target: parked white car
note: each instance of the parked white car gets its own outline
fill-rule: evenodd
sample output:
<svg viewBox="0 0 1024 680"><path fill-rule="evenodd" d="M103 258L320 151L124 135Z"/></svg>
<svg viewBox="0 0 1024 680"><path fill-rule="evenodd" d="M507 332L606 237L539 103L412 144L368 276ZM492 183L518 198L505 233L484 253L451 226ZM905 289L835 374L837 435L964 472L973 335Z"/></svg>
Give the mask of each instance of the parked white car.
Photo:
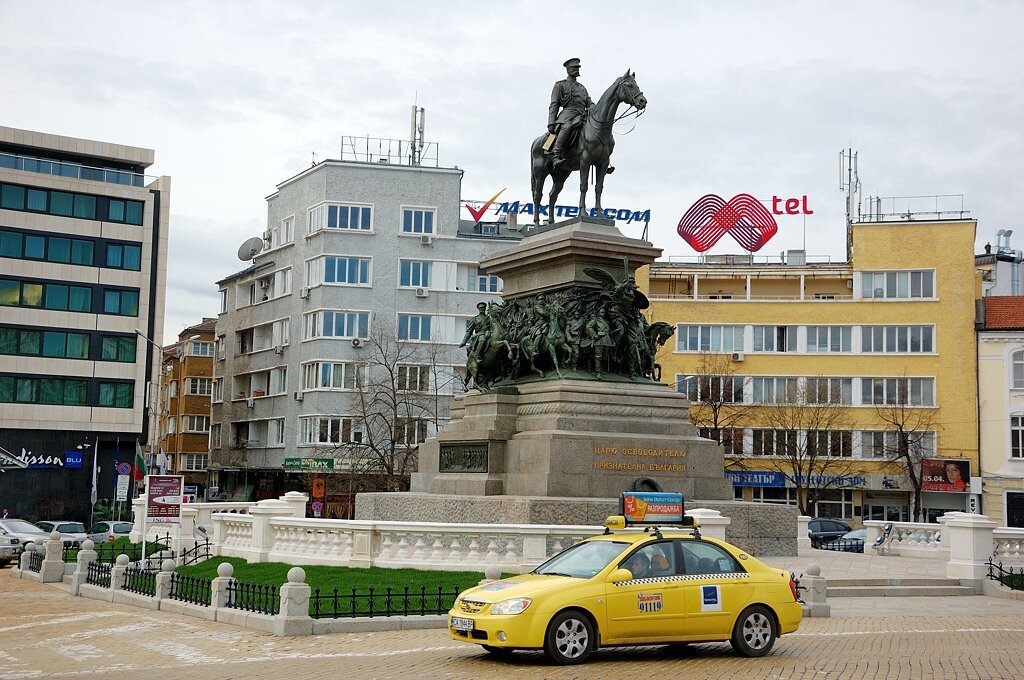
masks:
<svg viewBox="0 0 1024 680"><path fill-rule="evenodd" d="M49 534L26 520L13 518L0 519L0 531L18 538L22 546L28 543L34 543L39 546L43 546L49 538Z"/></svg>
<svg viewBox="0 0 1024 680"><path fill-rule="evenodd" d="M45 520L36 522L36 526L49 534L55 531L61 535L64 545L76 548L80 547L81 543L88 537L85 527L81 522L77 522L60 520Z"/></svg>
<svg viewBox="0 0 1024 680"><path fill-rule="evenodd" d="M104 521L95 523L90 529L88 533L88 538L98 545L105 542L113 541L119 537L129 535L133 528L133 522Z"/></svg>
<svg viewBox="0 0 1024 680"><path fill-rule="evenodd" d="M0 568L3 568L16 559L23 550L20 540L15 536L0 529Z"/></svg>

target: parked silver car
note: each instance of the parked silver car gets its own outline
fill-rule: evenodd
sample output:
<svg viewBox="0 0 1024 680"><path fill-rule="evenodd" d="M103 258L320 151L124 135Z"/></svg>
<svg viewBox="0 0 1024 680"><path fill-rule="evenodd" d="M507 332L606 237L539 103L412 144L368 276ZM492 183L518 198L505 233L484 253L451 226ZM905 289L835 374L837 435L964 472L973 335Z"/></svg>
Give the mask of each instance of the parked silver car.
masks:
<svg viewBox="0 0 1024 680"><path fill-rule="evenodd" d="M30 542L43 546L49 538L49 534L38 527L25 520L21 519L8 518L6 519L0 519L0 530L19 539L22 546Z"/></svg>
<svg viewBox="0 0 1024 680"><path fill-rule="evenodd" d="M106 542L112 541L121 536L128 536L133 528L133 522L104 521L95 523L90 529L88 536L96 545Z"/></svg>
<svg viewBox="0 0 1024 680"><path fill-rule="evenodd" d="M62 520L45 520L34 523L38 527L49 534L55 531L60 534L65 544L75 548L79 548L81 544L88 536L85 527L81 522L77 522Z"/></svg>
<svg viewBox="0 0 1024 680"><path fill-rule="evenodd" d="M20 539L13 535L0 530L0 569L14 561L23 550Z"/></svg>

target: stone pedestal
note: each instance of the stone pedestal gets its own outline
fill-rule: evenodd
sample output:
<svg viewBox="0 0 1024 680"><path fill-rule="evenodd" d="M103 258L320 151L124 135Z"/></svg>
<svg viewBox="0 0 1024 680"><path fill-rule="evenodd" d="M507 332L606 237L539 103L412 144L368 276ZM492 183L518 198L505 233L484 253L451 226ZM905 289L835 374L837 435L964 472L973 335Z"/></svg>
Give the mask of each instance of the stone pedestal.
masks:
<svg viewBox="0 0 1024 680"><path fill-rule="evenodd" d="M623 491L632 490L636 481L648 477L666 490L683 491L685 499L724 500L732 497L732 486L724 477L723 451L715 442L698 437L687 416L687 399L663 384L558 379L525 383L497 392L481 393L474 391L454 398L449 426L419 447L419 472L412 474L411 490L437 494L616 498Z"/></svg>

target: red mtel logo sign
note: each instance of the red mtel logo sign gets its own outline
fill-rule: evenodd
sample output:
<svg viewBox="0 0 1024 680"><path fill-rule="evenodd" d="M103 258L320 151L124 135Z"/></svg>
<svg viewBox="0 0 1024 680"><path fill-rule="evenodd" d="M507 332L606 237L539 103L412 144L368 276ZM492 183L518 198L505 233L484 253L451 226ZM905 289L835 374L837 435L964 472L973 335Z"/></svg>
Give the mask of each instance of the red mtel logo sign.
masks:
<svg viewBox="0 0 1024 680"><path fill-rule="evenodd" d="M678 224L677 231L682 238L698 252L705 252L715 245L727 231L745 250L753 252L760 250L778 231L778 226L772 214L755 198L747 194L738 194L726 202L719 195L709 194L697 200L687 211Z"/></svg>

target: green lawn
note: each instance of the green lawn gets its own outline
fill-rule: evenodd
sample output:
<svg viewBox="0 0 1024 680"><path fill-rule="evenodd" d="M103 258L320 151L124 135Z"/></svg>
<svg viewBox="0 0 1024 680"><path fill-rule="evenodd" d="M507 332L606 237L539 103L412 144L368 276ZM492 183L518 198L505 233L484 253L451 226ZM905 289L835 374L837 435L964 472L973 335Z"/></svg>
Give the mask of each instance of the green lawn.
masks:
<svg viewBox="0 0 1024 680"><path fill-rule="evenodd" d="M459 592L477 584L485 576L480 572L427 571L412 569L359 568L310 565L301 567L306 571L306 582L315 592L320 589L319 613L325 618L384 614L389 610L393 613L443 613L448 610ZM176 572L209 579L216 577L218 565L226 561L234 566L233 577L239 581L279 586L287 581L287 572L294 566L284 563L248 563L242 558L216 557L201 563L177 568ZM317 602L311 599L310 614L316 614Z"/></svg>
<svg viewBox="0 0 1024 680"><path fill-rule="evenodd" d="M96 544L94 548L100 562L113 562L119 554L127 554L130 561L138 561L141 556L141 543L132 543L127 536L120 536L113 541ZM162 543L149 541L146 545L146 552L147 556L166 549L169 547ZM72 549L65 552L65 562L77 562L78 549Z"/></svg>

